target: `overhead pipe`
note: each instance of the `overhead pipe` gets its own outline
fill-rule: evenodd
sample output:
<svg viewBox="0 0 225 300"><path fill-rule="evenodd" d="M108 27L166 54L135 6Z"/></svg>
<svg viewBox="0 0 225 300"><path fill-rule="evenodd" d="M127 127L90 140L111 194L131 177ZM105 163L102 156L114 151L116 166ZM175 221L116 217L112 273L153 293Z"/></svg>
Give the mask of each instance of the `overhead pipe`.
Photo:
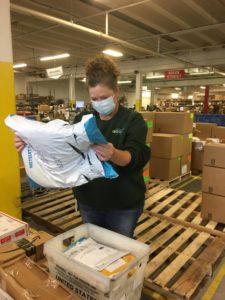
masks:
<svg viewBox="0 0 225 300"><path fill-rule="evenodd" d="M189 61L175 57L172 55L167 54L159 53L156 51L147 49L143 47L135 45L134 44L120 39L104 33L91 29L87 27L76 24L59 18L40 12L21 6L12 3L11 2L10 7L12 11L31 16L63 26L71 29L80 31L88 33L99 37L114 43L120 44L130 49L140 52L144 53L147 55L152 55L165 58L170 58L176 61L183 63L188 64L191 66L199 66ZM146 2L149 0L145 0L142 2Z"/></svg>
<svg viewBox="0 0 225 300"><path fill-rule="evenodd" d="M148 54L148 55L163 56L163 55L158 53L155 51L147 49L143 47L139 46L133 44L120 39L104 33L73 23L53 16L48 15L44 13L40 12L21 6L11 3L10 6L11 10L15 12L21 13L26 15L36 17L40 19L54 23L59 24L62 26L66 27L91 34L107 40L111 42L118 43L126 47L134 50L140 52Z"/></svg>

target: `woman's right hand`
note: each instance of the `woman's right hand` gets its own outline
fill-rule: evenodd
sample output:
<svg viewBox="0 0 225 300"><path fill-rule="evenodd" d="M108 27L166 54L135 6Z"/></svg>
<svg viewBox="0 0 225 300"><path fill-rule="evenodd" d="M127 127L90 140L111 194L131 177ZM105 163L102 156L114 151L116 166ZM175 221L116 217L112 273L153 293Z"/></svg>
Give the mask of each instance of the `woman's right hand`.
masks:
<svg viewBox="0 0 225 300"><path fill-rule="evenodd" d="M25 143L20 137L16 136L15 136L14 140L14 144L16 148L17 151L20 152L23 150L26 144Z"/></svg>

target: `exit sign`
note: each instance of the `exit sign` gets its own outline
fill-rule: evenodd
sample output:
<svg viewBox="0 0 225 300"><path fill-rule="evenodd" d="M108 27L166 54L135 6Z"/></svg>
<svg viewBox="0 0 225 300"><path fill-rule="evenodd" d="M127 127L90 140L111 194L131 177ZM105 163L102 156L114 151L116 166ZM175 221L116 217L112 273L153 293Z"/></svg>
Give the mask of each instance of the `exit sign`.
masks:
<svg viewBox="0 0 225 300"><path fill-rule="evenodd" d="M164 72L164 76L166 80L175 80L185 78L185 76L186 74L184 69L180 70L168 70Z"/></svg>

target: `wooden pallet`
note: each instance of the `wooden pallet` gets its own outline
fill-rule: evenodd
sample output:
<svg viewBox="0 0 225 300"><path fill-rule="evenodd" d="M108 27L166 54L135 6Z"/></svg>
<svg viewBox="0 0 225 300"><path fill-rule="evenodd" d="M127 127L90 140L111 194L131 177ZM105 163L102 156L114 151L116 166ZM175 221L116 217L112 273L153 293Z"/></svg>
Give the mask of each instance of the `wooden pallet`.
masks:
<svg viewBox="0 0 225 300"><path fill-rule="evenodd" d="M148 191L147 189L145 196L147 198L151 196L165 188L165 184L161 184L160 182L151 182L151 180L148 187Z"/></svg>
<svg viewBox="0 0 225 300"><path fill-rule="evenodd" d="M154 178L151 178L151 182L160 183L165 185L166 186L172 186L177 184L185 180L191 176L191 172L187 172L189 173L186 173L170 180L166 180Z"/></svg>
<svg viewBox="0 0 225 300"><path fill-rule="evenodd" d="M172 223L167 220L163 220L145 213L139 218L139 223L135 231L135 238L142 242L149 244L151 248L151 253L147 266L145 276L145 286L161 294L165 295L166 299L190 299L196 295L200 286L206 277L212 275L212 271L213 267L222 255L225 249L225 239L220 237L216 237L209 233L199 231L191 227L186 227L182 225ZM197 216L194 221L199 222L199 218Z"/></svg>
<svg viewBox="0 0 225 300"><path fill-rule="evenodd" d="M145 202L145 212L151 216L156 217L163 221L166 220L175 224L193 228L200 231L224 238L225 234L225 225L212 221L206 220L201 218L200 209L201 211L201 195L194 193L187 193L181 190L177 190L167 187L148 198Z"/></svg>
<svg viewBox="0 0 225 300"><path fill-rule="evenodd" d="M82 223L81 219L80 214L76 209L76 201L73 194L72 189L67 189L63 190L59 190L50 192L46 195L42 196L36 196L35 199L30 199L26 201L22 204L23 213L32 217L37 223L45 226L51 230L55 232L63 232L68 230L81 224Z"/></svg>

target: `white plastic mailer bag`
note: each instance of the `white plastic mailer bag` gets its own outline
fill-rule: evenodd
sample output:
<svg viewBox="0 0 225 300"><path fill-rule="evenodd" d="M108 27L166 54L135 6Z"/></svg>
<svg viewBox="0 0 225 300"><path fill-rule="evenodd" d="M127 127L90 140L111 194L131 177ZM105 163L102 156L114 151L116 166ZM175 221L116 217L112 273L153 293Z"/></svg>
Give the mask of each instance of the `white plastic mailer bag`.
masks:
<svg viewBox="0 0 225 300"><path fill-rule="evenodd" d="M108 162L101 162L92 148L90 144L107 144L106 140L97 127L95 117L91 114L83 116L81 122L72 125L62 120L57 119L46 123L30 120L24 117L15 115L9 115L5 120L6 125L12 129L27 145L22 152L22 156L26 172L33 185L38 185L47 188L63 188L79 186L99 177L114 178L119 176Z"/></svg>

